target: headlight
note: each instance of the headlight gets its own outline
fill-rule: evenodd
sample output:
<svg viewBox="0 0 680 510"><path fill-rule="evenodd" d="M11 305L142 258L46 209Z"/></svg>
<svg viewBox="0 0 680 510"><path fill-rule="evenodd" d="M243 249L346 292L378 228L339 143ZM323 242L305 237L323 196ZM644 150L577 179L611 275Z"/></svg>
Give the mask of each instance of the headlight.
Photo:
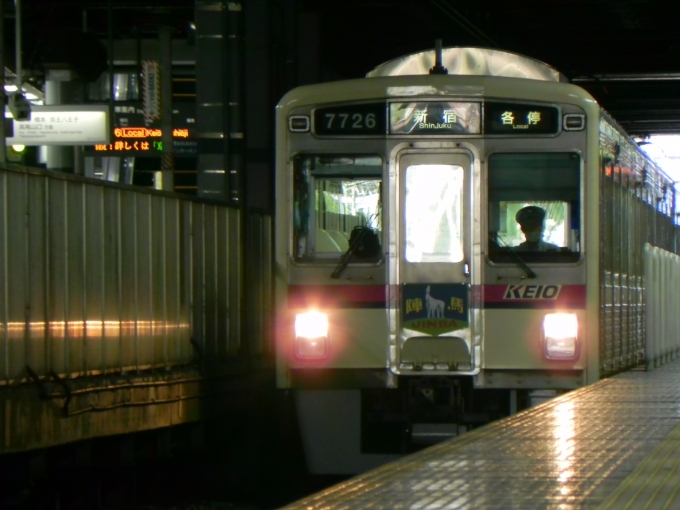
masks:
<svg viewBox="0 0 680 510"><path fill-rule="evenodd" d="M577 358L579 353L578 330L578 324L577 315L570 313L553 313L545 315L543 323L544 345L545 350L544 354L547 359L564 360L572 360Z"/></svg>
<svg viewBox="0 0 680 510"><path fill-rule="evenodd" d="M325 357L328 353L328 331L329 327L327 314L313 311L297 314L295 320L295 351L296 357L309 359Z"/></svg>

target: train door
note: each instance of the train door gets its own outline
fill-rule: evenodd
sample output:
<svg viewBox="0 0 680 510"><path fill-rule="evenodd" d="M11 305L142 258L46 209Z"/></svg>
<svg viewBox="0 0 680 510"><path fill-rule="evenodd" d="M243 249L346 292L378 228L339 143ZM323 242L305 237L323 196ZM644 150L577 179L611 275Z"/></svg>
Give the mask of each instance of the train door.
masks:
<svg viewBox="0 0 680 510"><path fill-rule="evenodd" d="M398 374L425 373L438 374L471 373L474 365L471 319L471 276L473 245L473 189L478 189L473 180L474 154L452 146L449 150L438 143L436 148L422 150L410 148L398 152L393 160L396 170L394 176L395 214L390 214L395 240L396 261L390 269L392 288L395 294L392 300L392 329L395 346L391 353L393 370Z"/></svg>

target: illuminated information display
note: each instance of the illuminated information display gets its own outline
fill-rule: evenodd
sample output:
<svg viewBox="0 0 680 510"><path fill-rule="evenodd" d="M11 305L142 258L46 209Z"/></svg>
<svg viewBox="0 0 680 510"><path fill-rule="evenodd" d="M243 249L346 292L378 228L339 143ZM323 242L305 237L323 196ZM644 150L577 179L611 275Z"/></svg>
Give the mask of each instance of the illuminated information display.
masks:
<svg viewBox="0 0 680 510"><path fill-rule="evenodd" d="M481 104L474 102L411 102L407 103L390 103L390 134L420 134L435 135L458 134L477 134L481 132Z"/></svg>
<svg viewBox="0 0 680 510"><path fill-rule="evenodd" d="M559 112L558 107L520 104L487 102L485 106L484 117L484 130L486 134L505 134L522 135L545 134L556 134L559 130Z"/></svg>
<svg viewBox="0 0 680 510"><path fill-rule="evenodd" d="M386 103L371 103L364 104L347 105L319 108L314 111L314 133L321 135L384 135L386 131Z"/></svg>
<svg viewBox="0 0 680 510"><path fill-rule="evenodd" d="M131 102L126 104L115 104L114 109L114 127L109 131L107 123L106 130L109 134L104 143L96 142L85 149L87 155L109 155L137 157L161 157L166 147L168 136L164 142L165 134L161 121L155 120L149 124L142 103L138 102ZM172 151L175 156L195 156L198 151L198 142L195 130L195 105L188 103L178 103L173 105L171 134L172 142ZM102 106L108 109L107 105Z"/></svg>
<svg viewBox="0 0 680 510"><path fill-rule="evenodd" d="M98 144L94 146L94 151L156 151L163 152L162 137L162 130L157 128L133 127L120 127L114 129L114 141L109 144ZM189 130L185 128L173 129L173 138L189 138Z"/></svg>

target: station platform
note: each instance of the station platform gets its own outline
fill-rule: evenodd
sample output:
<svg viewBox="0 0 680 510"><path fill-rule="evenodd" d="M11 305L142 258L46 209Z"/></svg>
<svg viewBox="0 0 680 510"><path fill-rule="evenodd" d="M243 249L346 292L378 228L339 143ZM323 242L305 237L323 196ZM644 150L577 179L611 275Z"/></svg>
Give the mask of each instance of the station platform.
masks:
<svg viewBox="0 0 680 510"><path fill-rule="evenodd" d="M555 398L540 405L385 465L286 506L285 509L418 509L493 509L550 510L595 509L679 509L680 503L680 360L675 360L652 371L634 371L620 374Z"/></svg>

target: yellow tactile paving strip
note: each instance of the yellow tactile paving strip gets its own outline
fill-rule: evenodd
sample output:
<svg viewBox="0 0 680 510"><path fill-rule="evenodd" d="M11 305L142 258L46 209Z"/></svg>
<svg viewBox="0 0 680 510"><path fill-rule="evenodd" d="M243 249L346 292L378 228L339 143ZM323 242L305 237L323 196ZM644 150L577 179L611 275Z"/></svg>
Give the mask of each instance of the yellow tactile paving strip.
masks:
<svg viewBox="0 0 680 510"><path fill-rule="evenodd" d="M680 485L680 477L677 469L680 453L680 360L650 372L632 372L614 377L555 399L540 406L468 433L354 478L290 505L286 509L324 510L329 509L407 509L416 510L453 509L488 510L503 509L538 510L680 508L677 490Z"/></svg>
<svg viewBox="0 0 680 510"><path fill-rule="evenodd" d="M680 510L680 425L674 428L671 432L654 450L619 486L600 506L597 510L657 509Z"/></svg>

